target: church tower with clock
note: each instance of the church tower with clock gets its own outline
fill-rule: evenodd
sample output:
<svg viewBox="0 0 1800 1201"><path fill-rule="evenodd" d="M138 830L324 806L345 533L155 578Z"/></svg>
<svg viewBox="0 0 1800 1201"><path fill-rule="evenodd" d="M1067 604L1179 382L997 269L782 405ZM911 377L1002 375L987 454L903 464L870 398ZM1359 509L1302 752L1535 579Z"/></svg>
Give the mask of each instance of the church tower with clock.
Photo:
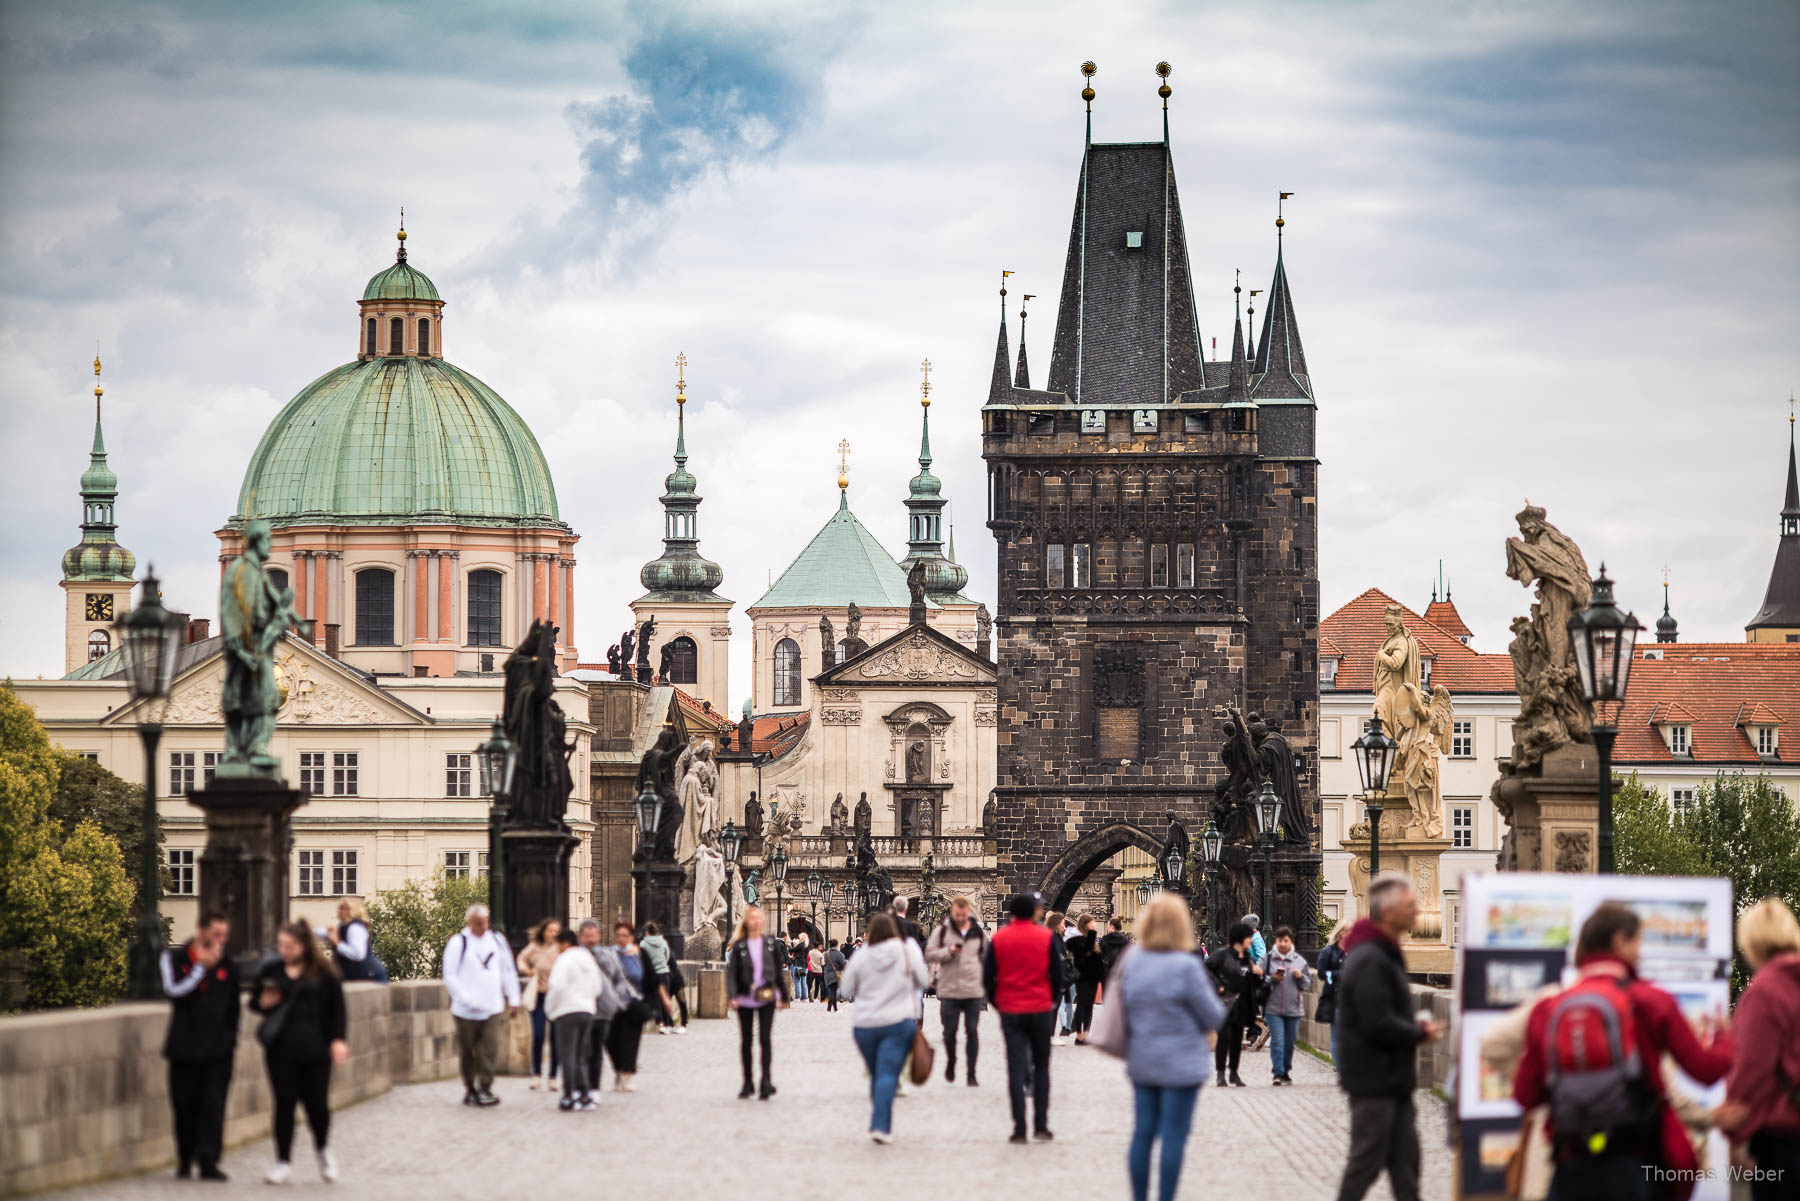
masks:
<svg viewBox="0 0 1800 1201"><path fill-rule="evenodd" d="M117 478L108 465L101 420L101 361L97 356L94 362L95 425L89 466L79 479L83 510L81 542L63 554L61 586L65 592L65 671L71 671L111 651L114 644L114 622L130 608L135 555L116 541L115 507L118 489Z"/></svg>

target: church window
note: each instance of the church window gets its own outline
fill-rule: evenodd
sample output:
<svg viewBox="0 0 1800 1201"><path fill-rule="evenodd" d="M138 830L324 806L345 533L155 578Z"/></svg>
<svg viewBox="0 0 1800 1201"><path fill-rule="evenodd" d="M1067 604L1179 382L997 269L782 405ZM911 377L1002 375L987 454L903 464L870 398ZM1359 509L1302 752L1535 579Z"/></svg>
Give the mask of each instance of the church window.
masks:
<svg viewBox="0 0 1800 1201"><path fill-rule="evenodd" d="M389 355L397 355L403 353L404 321L401 317L393 317L390 323L390 336Z"/></svg>
<svg viewBox="0 0 1800 1201"><path fill-rule="evenodd" d="M1070 586L1079 589L1092 587L1092 556L1089 543L1075 543L1071 549L1071 573Z"/></svg>
<svg viewBox="0 0 1800 1201"><path fill-rule="evenodd" d="M1045 588L1061 588L1066 586L1065 557L1065 547L1059 543L1046 546Z"/></svg>
<svg viewBox="0 0 1800 1201"><path fill-rule="evenodd" d="M88 650L88 661L92 662L106 655L111 650L111 641L110 634L104 630L94 630L89 634L87 642Z"/></svg>
<svg viewBox="0 0 1800 1201"><path fill-rule="evenodd" d="M473 646L502 646L502 574L489 568L469 572L468 583L468 643Z"/></svg>
<svg viewBox="0 0 1800 1201"><path fill-rule="evenodd" d="M1181 589L1193 589L1196 585L1195 556L1195 545L1191 543L1181 543L1176 545L1176 574L1175 587Z"/></svg>
<svg viewBox="0 0 1800 1201"><path fill-rule="evenodd" d="M1106 415L1104 410L1096 409L1087 409L1082 411L1081 418L1081 433L1086 434L1104 434L1106 430Z"/></svg>
<svg viewBox="0 0 1800 1201"><path fill-rule="evenodd" d="M366 353L372 356L378 353L378 330L376 317L369 317L366 323Z"/></svg>
<svg viewBox="0 0 1800 1201"><path fill-rule="evenodd" d="M268 574L269 578L274 587L279 590L288 588L290 581L289 573L285 569L277 568L268 568Z"/></svg>
<svg viewBox="0 0 1800 1201"><path fill-rule="evenodd" d="M670 664L668 682L680 685L693 685L697 683L697 645L692 639L684 635L674 639L668 644L670 653Z"/></svg>
<svg viewBox="0 0 1800 1201"><path fill-rule="evenodd" d="M418 341L417 352L421 355L429 355L431 351L431 327L428 319L419 319L418 324Z"/></svg>
<svg viewBox="0 0 1800 1201"><path fill-rule="evenodd" d="M1159 415L1157 410L1149 409L1138 409L1133 412L1133 428L1135 433L1157 433L1159 424Z"/></svg>
<svg viewBox="0 0 1800 1201"><path fill-rule="evenodd" d="M1475 745L1474 724L1472 720L1455 720L1453 724L1451 754L1452 758L1475 758Z"/></svg>
<svg viewBox="0 0 1800 1201"><path fill-rule="evenodd" d="M371 568L357 572L355 579L355 620L356 644L364 646L394 645L395 603L395 579L393 571L381 568Z"/></svg>
<svg viewBox="0 0 1800 1201"><path fill-rule="evenodd" d="M1451 813L1452 844L1454 849L1475 849L1475 831L1474 827L1475 811L1474 806L1452 806Z"/></svg>
<svg viewBox="0 0 1800 1201"><path fill-rule="evenodd" d="M798 644L791 638L784 638L776 645L774 653L774 705L798 705L800 701L801 650Z"/></svg>
<svg viewBox="0 0 1800 1201"><path fill-rule="evenodd" d="M1168 565L1168 548L1166 544L1154 544L1149 548L1150 588L1167 588L1169 584Z"/></svg>

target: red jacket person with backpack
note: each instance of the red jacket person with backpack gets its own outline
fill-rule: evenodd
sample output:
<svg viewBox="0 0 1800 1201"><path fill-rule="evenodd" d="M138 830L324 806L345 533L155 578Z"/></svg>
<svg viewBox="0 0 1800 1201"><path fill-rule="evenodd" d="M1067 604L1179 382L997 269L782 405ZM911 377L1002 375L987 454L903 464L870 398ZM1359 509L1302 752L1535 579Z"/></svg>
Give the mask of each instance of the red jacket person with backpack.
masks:
<svg viewBox="0 0 1800 1201"><path fill-rule="evenodd" d="M1588 1201L1630 1201L1689 1197L1699 1168L1691 1142L1667 1102L1660 1064L1665 1051L1689 1077L1705 1085L1722 1080L1732 1065L1730 1040L1722 1031L1703 1045L1670 995L1636 976L1642 932L1638 916L1624 904L1609 902L1600 905L1582 926L1575 951L1579 977L1569 989L1538 1002L1529 1019L1523 1056L1515 1077L1514 1097L1525 1109L1548 1103L1556 1166L1551 1195Z"/></svg>

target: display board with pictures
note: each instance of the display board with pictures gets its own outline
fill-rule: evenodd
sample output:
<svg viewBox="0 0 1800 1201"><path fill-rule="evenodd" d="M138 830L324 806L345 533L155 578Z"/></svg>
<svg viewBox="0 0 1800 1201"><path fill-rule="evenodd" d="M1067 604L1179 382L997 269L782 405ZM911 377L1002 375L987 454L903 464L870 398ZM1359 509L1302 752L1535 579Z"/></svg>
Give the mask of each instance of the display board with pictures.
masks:
<svg viewBox="0 0 1800 1201"><path fill-rule="evenodd" d="M1534 873L1464 874L1455 988L1459 1009L1454 1090L1460 1137L1459 1196L1466 1198L1504 1197L1506 1164L1519 1142L1522 1112L1511 1096L1510 1079L1486 1067L1479 1050L1484 1038L1509 1012L1567 985L1574 978L1573 945L1581 925L1603 901L1628 904L1643 921L1639 975L1669 992L1696 1027L1722 1018L1728 1009L1733 915L1730 881L1724 878L1652 877ZM1701 1168L1715 1170L1712 1180L1703 1176L1693 1201L1724 1201L1729 1195L1727 1142L1713 1131L1701 1151ZM1723 1085L1703 1086L1672 1069L1668 1083L1709 1108L1723 1101Z"/></svg>

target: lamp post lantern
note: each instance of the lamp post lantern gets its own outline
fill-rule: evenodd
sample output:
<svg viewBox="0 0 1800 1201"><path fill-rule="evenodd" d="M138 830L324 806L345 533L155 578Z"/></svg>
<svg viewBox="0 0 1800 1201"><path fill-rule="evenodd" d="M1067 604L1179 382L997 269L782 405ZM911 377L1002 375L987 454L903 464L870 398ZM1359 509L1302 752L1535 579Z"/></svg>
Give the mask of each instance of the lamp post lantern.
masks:
<svg viewBox="0 0 1800 1201"><path fill-rule="evenodd" d="M156 752L164 729L162 719L185 626L185 619L162 606L160 585L151 567L143 578L140 604L117 622L126 653L128 690L132 701L139 704L138 732L144 748L145 770L137 929L130 957L129 996L142 1000L161 997L159 959L165 945L159 908L160 890L159 824L156 806Z"/></svg>
<svg viewBox="0 0 1800 1201"><path fill-rule="evenodd" d="M1380 825L1389 778L1397 743L1383 732L1381 718L1378 714L1371 717L1368 730L1352 744L1364 796L1371 836L1370 879L1379 874Z"/></svg>
<svg viewBox="0 0 1800 1201"><path fill-rule="evenodd" d="M1265 928L1273 928L1274 922L1272 895L1272 858L1276 843L1276 829L1280 819L1281 801L1270 782L1265 781L1254 805L1256 819L1259 827L1259 844L1263 854L1263 891L1262 914Z"/></svg>
<svg viewBox="0 0 1800 1201"><path fill-rule="evenodd" d="M1141 911L1148 903L1153 891L1150 877L1144 877L1139 880L1135 890L1139 910Z"/></svg>
<svg viewBox="0 0 1800 1201"><path fill-rule="evenodd" d="M1217 915L1217 878L1222 858L1224 837L1213 821L1209 820L1202 831L1200 839L1208 886L1208 921L1209 945L1216 945L1222 928Z"/></svg>
<svg viewBox="0 0 1800 1201"><path fill-rule="evenodd" d="M788 868L788 858L784 846L778 845L769 862L770 873L775 881L777 890L777 933L783 940L787 937L785 909L784 904L784 886Z"/></svg>
<svg viewBox="0 0 1800 1201"><path fill-rule="evenodd" d="M1165 886L1176 891L1185 891L1186 867L1181 849L1177 846L1172 845L1165 850L1161 866Z"/></svg>
<svg viewBox="0 0 1800 1201"><path fill-rule="evenodd" d="M1624 703L1637 633L1643 628L1634 615L1621 611L1614 602L1613 585L1602 564L1587 608L1569 618L1567 624L1583 696L1593 710L1592 733L1598 760L1598 872L1609 875L1614 869L1614 838L1612 804L1612 753L1618 729L1618 715Z"/></svg>
<svg viewBox="0 0 1800 1201"><path fill-rule="evenodd" d="M821 896L825 907L826 923L824 933L826 949L828 953L831 945L831 932L832 906L834 898L834 886L832 881L828 878L823 881L821 888Z"/></svg>
<svg viewBox="0 0 1800 1201"><path fill-rule="evenodd" d="M734 911L735 907L735 890L733 886L733 875L741 857L745 842L744 832L733 823L729 819L719 835L720 848L727 867L726 896L728 907L727 932L735 933Z"/></svg>
<svg viewBox="0 0 1800 1201"><path fill-rule="evenodd" d="M653 912L652 899L653 877L649 866L661 814L661 798L647 780L633 804L638 830L638 845L633 859L637 865L635 870L640 879L637 900L636 925L640 931Z"/></svg>
<svg viewBox="0 0 1800 1201"><path fill-rule="evenodd" d="M867 917L872 914L879 908L881 901L881 887L878 881L872 878L865 885L863 901L865 901L865 930L867 923Z"/></svg>
<svg viewBox="0 0 1800 1201"><path fill-rule="evenodd" d="M810 905L812 927L817 930L817 915L819 899L822 895L823 879L815 867L809 871L804 883Z"/></svg>
<svg viewBox="0 0 1800 1201"><path fill-rule="evenodd" d="M492 927L504 933L506 918L504 910L505 871L502 829L506 818L519 756L519 747L506 736L501 721L495 719L488 739L476 748L476 759L479 766L483 794L492 797L488 814L488 902Z"/></svg>

